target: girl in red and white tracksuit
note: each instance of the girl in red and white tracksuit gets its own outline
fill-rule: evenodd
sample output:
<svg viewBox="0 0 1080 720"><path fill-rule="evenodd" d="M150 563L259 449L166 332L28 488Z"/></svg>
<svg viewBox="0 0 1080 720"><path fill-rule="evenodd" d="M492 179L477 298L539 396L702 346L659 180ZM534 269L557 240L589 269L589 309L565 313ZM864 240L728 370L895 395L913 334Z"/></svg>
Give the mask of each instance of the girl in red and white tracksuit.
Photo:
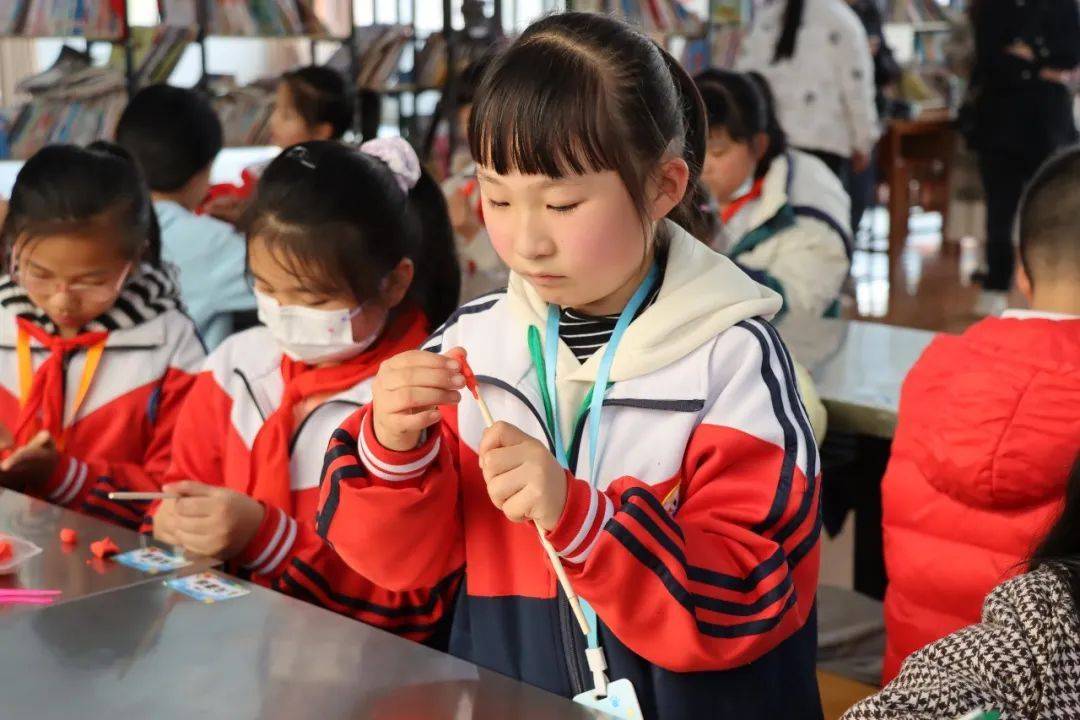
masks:
<svg viewBox="0 0 1080 720"><path fill-rule="evenodd" d="M479 92L470 130L488 229L496 248L512 270L508 289L462 306L421 350L385 362L373 386L373 401L335 432L326 459L318 530L354 569L388 588L433 586L455 568L466 573L451 629L450 651L466 659L627 718L632 694L645 718L821 718L815 673L816 625L814 609L819 557L819 459L787 351L767 320L780 309L780 298L665 217L686 221L686 188L695 181L704 148L703 112L693 84L677 64L643 35L608 17L572 13L539 20L493 63ZM593 632L587 641L537 532L551 545ZM495 423L489 428L477 402L461 396L466 369L450 350L463 348Z"/></svg>
<svg viewBox="0 0 1080 720"><path fill-rule="evenodd" d="M157 491L169 462L172 434L179 408L205 355L192 321L183 312L175 277L161 264L159 235L147 188L132 160L120 149L102 142L85 149L72 146L48 146L29 159L18 175L1 236L10 273L0 277L0 435L0 483L66 507L130 527L138 527L146 504L109 501L110 491Z"/></svg>
<svg viewBox="0 0 1080 720"><path fill-rule="evenodd" d="M371 382L382 361L422 344L433 323L444 321L456 302L456 266L435 266L438 277L426 271L428 259L452 258L452 239L443 201L436 184L421 172L414 151L401 139L368 143L361 151L333 142L304 143L279 156L267 169L256 193L248 239L248 261L263 325L231 337L210 355L180 415L166 488L182 496L155 509L152 521L155 538L228 561L229 567L259 583L414 639L429 639L438 629L461 574L453 567L439 581L416 592L388 592L351 570L316 532L314 522L325 449L336 427L371 398ZM450 287L442 287L439 277L450 277Z"/></svg>

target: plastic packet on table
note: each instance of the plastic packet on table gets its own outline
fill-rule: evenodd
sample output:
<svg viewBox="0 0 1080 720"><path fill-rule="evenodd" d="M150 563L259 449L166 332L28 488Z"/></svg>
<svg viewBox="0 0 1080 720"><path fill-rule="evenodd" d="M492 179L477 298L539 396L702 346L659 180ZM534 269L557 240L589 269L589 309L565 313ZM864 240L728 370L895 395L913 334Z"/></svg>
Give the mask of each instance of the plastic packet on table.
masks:
<svg viewBox="0 0 1080 720"><path fill-rule="evenodd" d="M0 575L12 573L27 560L41 553L42 549L32 542L0 532L0 543L9 543L11 550L11 555L0 560Z"/></svg>

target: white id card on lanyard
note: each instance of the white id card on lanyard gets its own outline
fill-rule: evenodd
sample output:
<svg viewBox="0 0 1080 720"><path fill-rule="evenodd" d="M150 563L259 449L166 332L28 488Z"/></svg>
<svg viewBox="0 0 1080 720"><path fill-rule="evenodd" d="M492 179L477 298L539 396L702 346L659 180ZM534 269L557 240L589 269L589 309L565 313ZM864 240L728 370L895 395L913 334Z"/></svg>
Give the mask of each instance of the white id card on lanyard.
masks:
<svg viewBox="0 0 1080 720"><path fill-rule="evenodd" d="M627 678L608 682L606 675L607 663L599 639L597 614L585 600L581 598L580 605L589 626L587 657L589 667L594 677L595 689L576 695L573 700L581 705L602 711L624 720L642 720L641 709L632 683ZM590 482L595 488L597 484L597 450L599 445L600 423L604 399L616 350L621 338L654 287L659 273L654 264L621 314L604 350L589 404L589 442ZM556 370L559 335L559 308L550 305L544 342L544 381L552 409L552 431L557 459L564 468L570 469L560 427L556 380Z"/></svg>

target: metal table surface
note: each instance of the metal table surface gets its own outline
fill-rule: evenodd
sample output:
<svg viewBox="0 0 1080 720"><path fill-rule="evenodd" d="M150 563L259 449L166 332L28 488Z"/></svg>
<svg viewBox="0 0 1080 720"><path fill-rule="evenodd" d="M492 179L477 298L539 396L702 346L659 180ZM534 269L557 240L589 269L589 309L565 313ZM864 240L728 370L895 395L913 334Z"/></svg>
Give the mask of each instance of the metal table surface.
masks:
<svg viewBox="0 0 1080 720"><path fill-rule="evenodd" d="M150 575L112 561L93 558L89 544L108 535L123 552L141 547L147 542L138 533L13 491L0 488L0 532L16 536L34 543L43 549L42 553L24 563L14 574L0 575L0 588L58 589L63 591L57 602L68 602L99 593L159 580L163 575ZM77 532L78 542L70 547L60 542L59 533L62 528L71 528ZM212 566L216 561L199 558L177 573L184 574ZM0 615L30 609L38 606L0 606Z"/></svg>
<svg viewBox="0 0 1080 720"><path fill-rule="evenodd" d="M0 716L6 718L113 720L117 718L267 720L320 719L438 720L448 718L536 720L604 717L559 697L295 599L250 584L250 595L212 604L197 602L156 581L0 619Z"/></svg>
<svg viewBox="0 0 1080 720"><path fill-rule="evenodd" d="M895 431L902 382L913 365L935 336L933 332L866 322L829 319L792 321L786 317L776 326L793 355L812 375L818 392L829 413L829 428L890 439Z"/></svg>

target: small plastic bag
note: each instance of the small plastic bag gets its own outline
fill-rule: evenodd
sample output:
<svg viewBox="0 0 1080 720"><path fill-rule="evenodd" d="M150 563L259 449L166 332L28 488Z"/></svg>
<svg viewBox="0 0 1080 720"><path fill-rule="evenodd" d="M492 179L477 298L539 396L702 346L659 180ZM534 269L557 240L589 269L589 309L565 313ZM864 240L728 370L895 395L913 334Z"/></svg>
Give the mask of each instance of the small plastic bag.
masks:
<svg viewBox="0 0 1080 720"><path fill-rule="evenodd" d="M0 533L0 542L9 544L11 551L10 556L0 560L0 575L10 574L17 570L25 561L41 553L42 549L33 543L24 539L2 533Z"/></svg>

